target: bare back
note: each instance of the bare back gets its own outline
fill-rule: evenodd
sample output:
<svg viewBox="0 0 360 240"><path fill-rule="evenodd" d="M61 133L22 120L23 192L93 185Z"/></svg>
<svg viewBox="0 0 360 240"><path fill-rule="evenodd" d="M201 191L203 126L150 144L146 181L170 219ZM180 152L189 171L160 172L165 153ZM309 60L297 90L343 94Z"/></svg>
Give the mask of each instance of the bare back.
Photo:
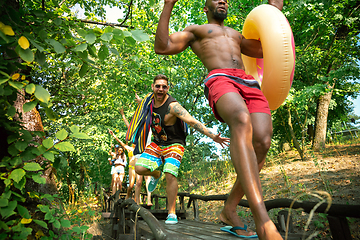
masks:
<svg viewBox="0 0 360 240"><path fill-rule="evenodd" d="M189 43L193 51L200 59L206 68L210 71L214 69L233 68L244 69L244 67L241 56L241 50L240 46L243 38L241 34L237 31L231 28L224 26L220 26L216 24L207 24L203 25L194 25L187 27L184 31L190 32L194 35L195 39Z"/></svg>

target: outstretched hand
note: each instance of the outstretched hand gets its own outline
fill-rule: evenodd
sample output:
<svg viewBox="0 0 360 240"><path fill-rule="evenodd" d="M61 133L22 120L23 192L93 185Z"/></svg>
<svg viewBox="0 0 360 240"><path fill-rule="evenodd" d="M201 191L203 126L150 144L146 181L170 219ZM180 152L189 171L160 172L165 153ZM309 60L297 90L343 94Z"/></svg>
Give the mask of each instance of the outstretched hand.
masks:
<svg viewBox="0 0 360 240"><path fill-rule="evenodd" d="M111 135L114 135L113 131L109 129L108 130Z"/></svg>
<svg viewBox="0 0 360 240"><path fill-rule="evenodd" d="M123 115L124 115L124 111L123 107L120 107L119 110L120 114Z"/></svg>
<svg viewBox="0 0 360 240"><path fill-rule="evenodd" d="M224 148L224 144L226 146L229 146L230 140L230 138L222 137L221 138L220 133L219 133L213 138L213 142L214 141L218 143Z"/></svg>
<svg viewBox="0 0 360 240"><path fill-rule="evenodd" d="M142 100L138 95L139 94L135 93L135 101L139 104L140 104Z"/></svg>

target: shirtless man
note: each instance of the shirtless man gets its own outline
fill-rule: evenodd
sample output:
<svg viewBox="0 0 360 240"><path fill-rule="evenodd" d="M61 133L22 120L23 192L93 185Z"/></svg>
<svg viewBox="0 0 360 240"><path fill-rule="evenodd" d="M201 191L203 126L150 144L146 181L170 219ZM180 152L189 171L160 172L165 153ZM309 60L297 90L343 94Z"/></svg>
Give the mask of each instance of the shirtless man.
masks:
<svg viewBox="0 0 360 240"><path fill-rule="evenodd" d="M253 214L258 238L271 240L282 239L274 224L269 217L264 204L260 182L259 173L265 161L266 155L270 146L272 134L272 122L269 107L267 101L253 77L245 74L241 54L242 53L252 57L261 58L262 54L261 43L257 40L245 39L243 35L234 29L224 26L224 21L227 16L228 5L227 0L206 0L204 11L207 16L208 24L187 26L183 31L174 33L169 36L169 22L172 10L177 0L165 0L164 7L160 17L155 39L155 50L157 54L167 55L178 54L190 46L194 52L200 59L210 73L205 81L205 92L216 118L228 124L231 134L230 154L237 174L237 179L222 211L219 217L221 221L236 228L235 232L239 235L250 236L254 235L239 218L236 212L236 207L245 193ZM270 4L282 10L284 0L268 0Z"/></svg>

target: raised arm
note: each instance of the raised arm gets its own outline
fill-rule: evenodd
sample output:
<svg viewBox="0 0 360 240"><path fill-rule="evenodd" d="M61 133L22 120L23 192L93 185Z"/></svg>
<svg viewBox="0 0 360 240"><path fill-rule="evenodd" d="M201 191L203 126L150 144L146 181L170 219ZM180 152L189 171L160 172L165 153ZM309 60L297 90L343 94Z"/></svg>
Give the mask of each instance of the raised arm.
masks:
<svg viewBox="0 0 360 240"><path fill-rule="evenodd" d="M125 116L124 111L122 106L120 109L119 107L119 111L125 124L128 129L130 125L128 121Z"/></svg>
<svg viewBox="0 0 360 240"><path fill-rule="evenodd" d="M121 146L125 149L127 149L127 145L122 142L121 140L116 137L112 130L108 129L109 132Z"/></svg>
<svg viewBox="0 0 360 240"><path fill-rule="evenodd" d="M169 105L170 109L170 113L174 115L182 120L188 124L196 130L212 139L223 147L225 147L222 145L228 146L230 139L228 138L220 137L220 133L216 134L212 133L210 129L206 128L203 124L190 115L186 109L181 106L178 102L174 102Z"/></svg>
<svg viewBox="0 0 360 240"><path fill-rule="evenodd" d="M171 55L179 53L186 49L190 44L191 41L195 39L195 37L193 33L187 30L188 28L181 32L174 33L169 37L169 23L172 10L177 0L164 0L164 7L162 12L160 16L159 22L157 28L155 39L155 44L154 49L157 54L166 55Z"/></svg>

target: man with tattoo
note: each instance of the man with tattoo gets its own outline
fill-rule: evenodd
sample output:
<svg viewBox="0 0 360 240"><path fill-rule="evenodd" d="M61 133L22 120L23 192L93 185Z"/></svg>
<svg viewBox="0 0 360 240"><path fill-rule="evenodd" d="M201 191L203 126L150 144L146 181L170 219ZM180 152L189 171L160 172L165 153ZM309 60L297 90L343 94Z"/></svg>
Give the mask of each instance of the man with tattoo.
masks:
<svg viewBox="0 0 360 240"><path fill-rule="evenodd" d="M261 42L254 39L246 39L241 33L224 25L224 21L227 16L228 4L227 0L206 0L204 8L209 24L187 26L183 31L174 33L169 36L169 22L172 10L177 0L164 0L164 5L157 29L155 40L155 50L156 54L169 55L180 53L190 46L193 51L200 59L209 72L208 76L205 80L205 93L215 116L218 120L228 124L231 135L230 155L238 177L219 217L221 221L230 226L225 228L232 234L249 238L257 236L240 219L236 212L236 207L245 194L253 214L257 233L259 239L282 239L274 224L269 217L263 199L259 173L265 161L266 155L270 147L272 132L272 122L268 102L262 93L258 84L253 77L245 74L245 68L241 57L241 53L251 57L262 58ZM283 0L269 0L269 4L274 6L281 10L283 6Z"/></svg>
<svg viewBox="0 0 360 240"><path fill-rule="evenodd" d="M178 189L177 176L182 157L184 153L184 149L186 134L184 130L184 122L215 141L223 147L223 145L228 146L229 138L220 137L220 134L214 134L201 123L190 115L173 97L168 94L169 89L168 78L164 75L160 74L154 77L152 87L154 98L151 126L153 141L147 146L135 165L135 172L140 175L151 176L151 180L147 189L151 192L155 190L156 186L162 175L162 171L156 170L163 162L164 164L163 170L166 178L166 189L168 201L168 216L165 224L175 224L178 222L175 210L176 200Z"/></svg>

